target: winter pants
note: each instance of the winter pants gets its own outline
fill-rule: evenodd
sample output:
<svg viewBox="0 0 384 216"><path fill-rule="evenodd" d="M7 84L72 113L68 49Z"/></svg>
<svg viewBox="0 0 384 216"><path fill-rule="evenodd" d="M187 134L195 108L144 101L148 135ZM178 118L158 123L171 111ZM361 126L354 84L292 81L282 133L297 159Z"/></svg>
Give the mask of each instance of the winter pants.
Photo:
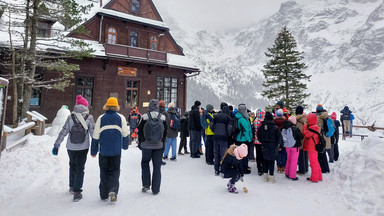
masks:
<svg viewBox="0 0 384 216"><path fill-rule="evenodd" d="M308 162L308 152L301 149L299 153L298 163L299 169L299 173L302 173L303 174L308 172L309 165Z"/></svg>
<svg viewBox="0 0 384 216"><path fill-rule="evenodd" d="M299 153L299 152L298 148L286 148L287 158L286 168L285 171L285 175L288 175L290 179L291 178L296 178L297 164Z"/></svg>
<svg viewBox="0 0 384 216"><path fill-rule="evenodd" d="M351 133L350 132L351 126L351 120L343 120L344 129L344 133L347 134Z"/></svg>
<svg viewBox="0 0 384 216"><path fill-rule="evenodd" d="M165 145L164 156L168 156L169 151L172 145L172 157L176 157L177 140L176 136L175 138L167 138L166 141Z"/></svg>
<svg viewBox="0 0 384 216"><path fill-rule="evenodd" d="M324 153L318 153L318 158L319 164L321 168L321 172L324 173L328 173L330 172L327 158L326 153L327 152L322 152Z"/></svg>
<svg viewBox="0 0 384 216"><path fill-rule="evenodd" d="M101 199L107 199L110 192L114 192L114 193L118 194L119 188L120 167L121 161L121 153L120 155L112 156L103 156L99 154L100 179L100 183L99 187L100 195Z"/></svg>
<svg viewBox="0 0 384 216"><path fill-rule="evenodd" d="M263 172L263 165L264 161L262 149L262 145L260 144L255 144L256 152L256 161L258 172Z"/></svg>
<svg viewBox="0 0 384 216"><path fill-rule="evenodd" d="M220 170L220 163L225 153L228 148L228 141L226 140L214 140L214 168L216 172L219 172Z"/></svg>
<svg viewBox="0 0 384 216"><path fill-rule="evenodd" d="M263 167L264 173L268 173L269 170L269 175L272 176L274 175L274 161L266 160L264 158L264 165Z"/></svg>
<svg viewBox="0 0 384 216"><path fill-rule="evenodd" d="M201 132L196 130L191 130L190 136L191 142L191 157L194 157L198 155L199 153L199 147L201 143Z"/></svg>
<svg viewBox="0 0 384 216"><path fill-rule="evenodd" d="M161 175L162 153L162 149L142 149L142 159L141 163L142 175L142 183L143 187L149 187L151 184L151 178L149 162L152 160L153 167L152 182L152 186L151 188L153 193L155 194L159 193L160 189L161 181Z"/></svg>
<svg viewBox="0 0 384 216"><path fill-rule="evenodd" d="M339 157L339 150L338 145L339 137L337 136L333 137L331 137L331 142L335 144L333 144L334 146L334 161L337 161Z"/></svg>
<svg viewBox="0 0 384 216"><path fill-rule="evenodd" d="M179 148L178 152L181 153L181 151L184 147L184 151L186 154L187 150L187 137L185 135L181 135L180 138Z"/></svg>
<svg viewBox="0 0 384 216"><path fill-rule="evenodd" d="M71 187L72 188L74 192L82 192L83 181L84 177L84 171L85 165L87 158L88 149L84 149L86 150L75 151L71 150L67 150L69 158L69 187Z"/></svg>
<svg viewBox="0 0 384 216"><path fill-rule="evenodd" d="M241 159L239 163L242 168L245 174L246 172L247 174L248 168L248 157L245 157ZM248 142L241 142L237 141L234 143L238 146L239 146L244 143L245 144L248 146L252 143Z"/></svg>
<svg viewBox="0 0 384 216"><path fill-rule="evenodd" d="M255 152L254 154L255 148L255 146L252 142L248 147L248 159L250 160L254 160L255 158Z"/></svg>
<svg viewBox="0 0 384 216"><path fill-rule="evenodd" d="M318 181L322 180L322 175L320 166L318 160L318 152L316 151L308 151L308 155L311 169L311 175L310 179L314 182L318 182Z"/></svg>
<svg viewBox="0 0 384 216"><path fill-rule="evenodd" d="M326 149L327 155L328 153L329 162L334 162L334 144L331 144L331 149Z"/></svg>
<svg viewBox="0 0 384 216"><path fill-rule="evenodd" d="M241 176L240 174L237 174L230 179L230 183L233 185L240 180Z"/></svg>
<svg viewBox="0 0 384 216"><path fill-rule="evenodd" d="M205 153L206 163L213 164L214 160L214 136L212 135L206 135L206 146L205 144L206 151Z"/></svg>
<svg viewBox="0 0 384 216"><path fill-rule="evenodd" d="M286 150L283 146L282 151L281 149L278 153L277 166L280 167L284 167L286 166L287 156Z"/></svg>

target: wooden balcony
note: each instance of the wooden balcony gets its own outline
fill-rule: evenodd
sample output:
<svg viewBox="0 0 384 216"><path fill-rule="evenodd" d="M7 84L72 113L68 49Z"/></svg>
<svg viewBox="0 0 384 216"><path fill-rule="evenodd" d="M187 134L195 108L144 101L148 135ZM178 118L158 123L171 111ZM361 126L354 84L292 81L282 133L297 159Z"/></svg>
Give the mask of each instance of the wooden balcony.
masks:
<svg viewBox="0 0 384 216"><path fill-rule="evenodd" d="M106 54L113 55L121 56L122 57L135 58L143 60L154 61L163 62L167 62L167 53L153 50L135 47L117 44L105 44L105 48Z"/></svg>

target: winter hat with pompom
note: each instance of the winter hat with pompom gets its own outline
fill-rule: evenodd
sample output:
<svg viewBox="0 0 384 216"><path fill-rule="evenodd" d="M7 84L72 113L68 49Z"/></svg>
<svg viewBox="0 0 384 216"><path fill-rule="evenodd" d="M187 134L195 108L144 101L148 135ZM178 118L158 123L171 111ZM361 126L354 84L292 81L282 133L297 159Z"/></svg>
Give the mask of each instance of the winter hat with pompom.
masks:
<svg viewBox="0 0 384 216"><path fill-rule="evenodd" d="M248 155L248 148L246 144L242 144L234 149L234 153L237 159L240 160Z"/></svg>
<svg viewBox="0 0 384 216"><path fill-rule="evenodd" d="M337 114L334 112L330 115L331 119L336 120L337 118Z"/></svg>
<svg viewBox="0 0 384 216"><path fill-rule="evenodd" d="M283 110L282 109L278 109L276 112L276 116L278 117L282 117L283 115Z"/></svg>
<svg viewBox="0 0 384 216"><path fill-rule="evenodd" d="M297 121L295 116L290 116L288 120L289 121L295 125L296 125Z"/></svg>
<svg viewBox="0 0 384 216"><path fill-rule="evenodd" d="M85 98L80 95L77 95L76 98L76 104L79 105L85 105L83 106L88 107L88 102Z"/></svg>
<svg viewBox="0 0 384 216"><path fill-rule="evenodd" d="M322 112L324 109L322 105L321 104L317 104L319 105L316 107L316 112Z"/></svg>
<svg viewBox="0 0 384 216"><path fill-rule="evenodd" d="M168 104L168 108L174 108L175 106L176 105L172 102Z"/></svg>

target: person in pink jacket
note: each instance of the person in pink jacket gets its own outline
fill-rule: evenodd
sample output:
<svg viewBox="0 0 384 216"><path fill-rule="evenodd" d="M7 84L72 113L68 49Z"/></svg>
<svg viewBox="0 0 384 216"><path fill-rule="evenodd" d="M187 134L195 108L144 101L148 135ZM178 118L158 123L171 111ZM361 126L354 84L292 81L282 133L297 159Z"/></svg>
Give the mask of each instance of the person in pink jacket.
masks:
<svg viewBox="0 0 384 216"><path fill-rule="evenodd" d="M257 135L259 127L261 126L261 122L264 121L265 115L266 112L264 110L260 109L259 108L256 112L256 118L253 122L254 130L254 135L253 144L255 144L256 152L256 161L257 165L258 173L259 176L263 175L263 166L264 160L263 155L261 142L257 139Z"/></svg>
<svg viewBox="0 0 384 216"><path fill-rule="evenodd" d="M308 152L309 162L310 160L311 173L311 177L306 179L308 180L317 183L318 181L322 181L322 175L320 166L318 160L318 153L316 150L315 145L319 143L319 136L315 133L310 131L309 129L315 130L319 133L320 133L320 129L318 125L317 124L317 116L312 113L307 115L307 124L304 124L303 127L304 142L304 146L303 150Z"/></svg>

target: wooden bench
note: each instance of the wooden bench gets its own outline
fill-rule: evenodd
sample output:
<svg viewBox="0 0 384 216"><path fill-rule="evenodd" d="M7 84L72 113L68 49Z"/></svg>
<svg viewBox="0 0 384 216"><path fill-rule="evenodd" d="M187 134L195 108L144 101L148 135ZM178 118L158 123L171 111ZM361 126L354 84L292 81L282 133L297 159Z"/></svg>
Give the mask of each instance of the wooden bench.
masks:
<svg viewBox="0 0 384 216"><path fill-rule="evenodd" d="M15 128L11 128L5 125L4 124L2 143L2 149L0 149L0 153L4 148L8 151L9 151L13 148L21 144L24 144L27 139L31 129L36 126L36 122L30 122Z"/></svg>
<svg viewBox="0 0 384 216"><path fill-rule="evenodd" d="M350 136L348 137L356 136L360 136L362 142L362 139L363 141L365 137L368 137L368 135L354 134L341 134L342 136L342 140L346 140L346 137Z"/></svg>
<svg viewBox="0 0 384 216"><path fill-rule="evenodd" d="M27 132L31 132L31 131L36 135L44 135L45 131L45 121L48 120L46 117L35 111L27 111L27 122L31 122L34 121L36 122L36 126L32 128L28 129L29 131Z"/></svg>

